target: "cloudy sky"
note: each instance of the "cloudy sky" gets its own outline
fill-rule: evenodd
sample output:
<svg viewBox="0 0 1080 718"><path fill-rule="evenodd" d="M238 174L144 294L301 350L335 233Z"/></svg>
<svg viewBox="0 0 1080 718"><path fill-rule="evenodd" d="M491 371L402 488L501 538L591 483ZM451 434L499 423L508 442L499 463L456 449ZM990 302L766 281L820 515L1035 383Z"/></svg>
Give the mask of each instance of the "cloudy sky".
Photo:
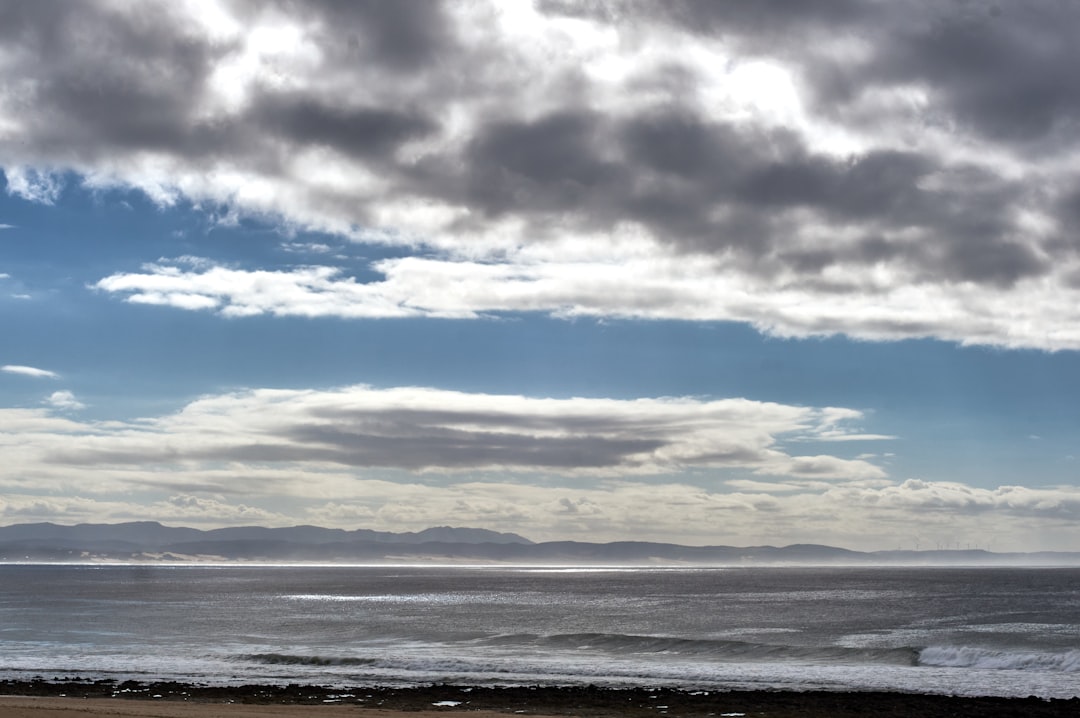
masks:
<svg viewBox="0 0 1080 718"><path fill-rule="evenodd" d="M129 2L14 0L0 9L0 523L151 520L196 526L317 524L407 531L445 524L515 531L534 539L655 540L697 544L826 543L861 549L960 547L1080 550L1080 84L1080 4L1050 0L1016 3L846 0L711 2Z"/></svg>

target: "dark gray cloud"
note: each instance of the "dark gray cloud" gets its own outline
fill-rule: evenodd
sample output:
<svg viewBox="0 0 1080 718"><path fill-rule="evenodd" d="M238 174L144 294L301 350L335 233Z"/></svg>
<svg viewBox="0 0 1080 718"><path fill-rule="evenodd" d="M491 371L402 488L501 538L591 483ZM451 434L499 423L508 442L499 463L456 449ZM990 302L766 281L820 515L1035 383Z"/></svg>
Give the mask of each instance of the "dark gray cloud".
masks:
<svg viewBox="0 0 1080 718"><path fill-rule="evenodd" d="M10 97L32 121L33 131L21 137L22 150L40 154L48 162L94 161L116 150L166 150L196 157L207 153L233 151L239 137L223 128L201 127L191 119L192 98L199 97L216 62L225 50L201 36L185 17L171 11L170 6L149 4L132 13L88 3L45 2L7 2L0 11L0 37L13 54L13 69L32 82L13 91Z"/></svg>
<svg viewBox="0 0 1080 718"><path fill-rule="evenodd" d="M1073 141L1077 135L1076 113L1080 106L1080 97L1071 70L1080 60L1080 49L1073 40L1073 31L1080 22L1080 6L1066 2L1041 2L1020 4L956 3L932 10L896 32L882 33L880 49L857 73L863 84L910 82L925 83L935 90L934 98L941 112L996 141L1030 143L1064 132Z"/></svg>
<svg viewBox="0 0 1080 718"><path fill-rule="evenodd" d="M717 3L710 0L672 0L661 4L643 0L598 0L594 2L581 3L570 0L540 0L536 6L544 12L610 23L666 22L694 32L701 32L740 40L746 38L766 38L774 40L800 36L810 28L818 30L835 28L839 25L850 27L875 15L872 4L853 0L762 0L758 2Z"/></svg>
<svg viewBox="0 0 1080 718"><path fill-rule="evenodd" d="M497 215L509 212L542 213L583 212L620 180L619 167L604 160L600 153L605 123L598 115L584 112L560 112L532 121L499 121L485 125L469 144L464 155L467 177L466 200L490 214ZM430 186L439 193L452 185L452 178L440 178L440 184Z"/></svg>
<svg viewBox="0 0 1080 718"><path fill-rule="evenodd" d="M445 471L496 467L527 468L534 471L632 468L635 462L629 457L660 448L665 442L641 439L614 439L592 436L538 437L513 434L480 433L433 428L414 430L408 435L379 431L377 427L347 429L327 426L298 426L275 439L286 439L295 443L238 443L226 446L183 451L59 450L49 457L54 463L72 465L134 464L208 461L251 462L261 464L284 462L327 462L345 466L371 468L389 467L411 471L438 468ZM744 451L739 456L748 463L761 458L749 451ZM719 462L720 456L709 458Z"/></svg>
<svg viewBox="0 0 1080 718"><path fill-rule="evenodd" d="M469 237L490 232L502 220L517 220L525 233L506 241L520 245L587 232L614 233L630 222L669 253L720 256L755 278L797 275L805 289L828 295L853 291L867 282L824 276L839 266L848 274L884 265L911 282L980 284L995 290L1053 271L1053 253L1076 245L1073 195L1056 184L1057 171L1009 170L1006 159L1022 164L1074 148L1080 95L1068 74L1080 58L1071 30L1080 26L1080 6L1048 0L1003 7L974 3L826 1L538 3L549 18L570 15L619 34L620 48L670 46L681 38L713 42L735 62L765 58L787 69L811 118L862 138L846 156L822 146L813 129L718 112L701 95L730 67L711 67L671 52L653 60L624 59L625 78L607 86L554 46L537 48L501 30L496 8L424 2L235 2L223 5L240 27L293 25L304 38L223 101L221 67L241 67L248 35L208 32L203 22L170 3L121 4L16 1L0 7L2 97L22 126L0 139L0 165L107 172L117 181L160 186L184 171L195 198L234 203L238 185L216 186L214 170L275 193L235 210L274 214L302 226L364 227L394 203L438 208L448 219L418 226L469 256ZM364 179L323 182L309 149L325 153L336 177ZM881 98L906 88L924 98L903 108ZM152 181L142 175L148 155L169 169ZM407 223L412 215L401 209L392 220ZM937 133L933 142L920 139L920 130Z"/></svg>
<svg viewBox="0 0 1080 718"><path fill-rule="evenodd" d="M456 40L451 19L444 13L442 0L403 0L387 3L379 0L279 0L269 3L244 1L236 3L248 14L267 12L270 8L294 18L304 18L318 23L320 45L329 52L332 59L342 63L373 63L383 69L403 73L423 72L455 51Z"/></svg>
<svg viewBox="0 0 1080 718"><path fill-rule="evenodd" d="M96 160L117 150L166 152L194 162L208 155L265 168L262 159L278 140L292 144L318 143L350 155L377 156L403 140L431 131L433 123L414 107L374 106L348 98L262 88L240 114L225 119L203 117L199 102L209 91L213 72L224 58L240 49L236 42L215 41L168 4L145 4L133 12L96 3L13 2L0 9L0 37L10 44L17 68L34 83L14 94L34 121L34 134L21 139L45 160L59 165ZM420 71L425 63L434 62L447 41L438 3L403 2L390 4L358 2L280 3L277 8L318 24L321 49L332 50L340 44L342 69L348 73L348 63L362 63L367 71ZM270 12L269 4L239 4L248 15Z"/></svg>
<svg viewBox="0 0 1080 718"><path fill-rule="evenodd" d="M658 173L693 182L704 182L712 188L731 186L733 180L760 162L759 156L779 146L780 151L792 151L798 147L797 140L779 133L756 133L751 129L738 129L728 124L710 123L696 112L668 107L658 112L630 118L617 128L617 135L628 161Z"/></svg>
<svg viewBox="0 0 1080 718"><path fill-rule="evenodd" d="M142 425L142 429L108 431L69 441L48 442L41 453L47 464L65 466L184 466L193 463L245 462L261 465L311 463L417 471L504 470L512 472L657 473L694 466L735 467L766 473L785 473L798 462L831 462L825 473L835 478L880 477L880 469L864 461L825 457L791 457L775 447L778 435L811 432L829 411L740 400L718 401L647 399L632 401L575 399L560 400L458 393L419 388L381 390L353 387L333 392L271 391L203 398L175 415Z"/></svg>
<svg viewBox="0 0 1080 718"><path fill-rule="evenodd" d="M639 117L610 118L591 113L562 113L521 122L501 121L480 127L466 152L467 193L460 199L494 217L510 213L534 218L538 235L555 219L585 229L610 229L628 218L648 226L656 235L694 251L741 251L763 271L770 271L764 259L812 273L835 263L869 264L902 258L919 276L1006 285L1047 270L1032 248L1016 242L1015 207L1030 200L1025 186L973 167L950 166L923 152L887 150L842 159L814 153L789 132L769 132L708 120L692 110L671 108ZM784 216L795 210L809 211L825 226L861 228L860 237L844 247L826 250L784 249L783 240L799 231ZM916 232L905 244L882 239L882 232ZM946 174L946 186L927 189L925 181ZM451 176L428 185L434 192L453 185Z"/></svg>
<svg viewBox="0 0 1080 718"><path fill-rule="evenodd" d="M421 112L377 107L351 107L331 104L321 98L284 93L267 93L257 98L243 119L243 124L264 129L293 146L318 145L361 159L372 161L384 158L405 141L426 135L436 129L436 124Z"/></svg>
<svg viewBox="0 0 1080 718"><path fill-rule="evenodd" d="M437 466L450 470L502 466L530 466L537 470L556 469L609 469L616 466L631 467L636 463L631 457L654 451L668 442L654 440L589 436L544 437L505 433L481 433L430 427L408 437L366 432L360 428L325 427L298 427L295 436L298 441L328 447L322 450L312 449L315 458L345 465L374 467L387 466L416 470Z"/></svg>
<svg viewBox="0 0 1080 718"><path fill-rule="evenodd" d="M934 102L926 121L954 121L995 141L1028 144L1063 134L1075 142L1078 130L1075 118L1080 102L1072 71L1080 60L1080 48L1074 40L1076 27L1080 24L1080 5L1052 0L1017 3L975 0L900 0L896 2L768 0L764 2L731 3L689 0L655 3L633 0L578 4L554 0L539 4L546 12L589 18L598 22L628 26L659 22L674 25L685 31L717 37L748 53L792 60L817 99L819 112L836 113L874 89L912 82L931 88ZM860 40L872 48L865 57L831 57L827 50L830 39Z"/></svg>
<svg viewBox="0 0 1080 718"><path fill-rule="evenodd" d="M347 407L319 407L308 411L307 415L320 421L330 420L335 427L357 433L389 435L410 433L421 427L432 428L467 425L492 430L527 432L533 435L537 432L600 435L610 434L614 431L631 432L637 436L651 436L653 430L663 433L653 417L643 416L591 413L548 415L492 410L486 411L459 409L412 409L386 408L371 413Z"/></svg>

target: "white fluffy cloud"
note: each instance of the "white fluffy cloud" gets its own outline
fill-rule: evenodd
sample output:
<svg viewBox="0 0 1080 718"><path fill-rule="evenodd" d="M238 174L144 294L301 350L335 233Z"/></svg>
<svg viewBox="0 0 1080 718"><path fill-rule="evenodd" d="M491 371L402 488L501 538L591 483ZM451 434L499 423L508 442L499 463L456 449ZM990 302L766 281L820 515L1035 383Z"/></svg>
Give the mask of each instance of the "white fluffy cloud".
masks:
<svg viewBox="0 0 1080 718"><path fill-rule="evenodd" d="M954 482L931 482L912 479L895 486L870 490L848 489L852 497L870 507L892 510L916 510L952 515L958 514L972 516L1004 512L1019 516L1033 516L1073 521L1080 515L1080 490L1075 487L1062 487L1051 489L1035 489L1023 486L1003 486L992 489L978 488Z"/></svg>
<svg viewBox="0 0 1080 718"><path fill-rule="evenodd" d="M4 169L8 193L28 200L45 204L53 204L59 197L62 190L62 184L60 180L48 172L37 169L17 166L8 166Z"/></svg>
<svg viewBox="0 0 1080 718"><path fill-rule="evenodd" d="M1080 291L1064 291L1061 283L1045 278L1021 281L1009 292L989 291L979 287L908 283L897 277L879 282L837 270L837 281L851 281L853 293L820 293L797 285L779 287L708 256L663 257L661 253L638 252L622 257L613 252L602 260L489 262L409 257L378 262L373 268L384 274L384 280L362 283L330 266L305 267L284 271L257 271L216 267L193 272L170 264L147 265L142 272L110 275L94 285L100 290L124 296L127 301L194 310L213 310L228 318L259 315L360 318L425 316L451 318L472 318L504 312L542 312L550 315L749 322L765 332L789 338L845 333L863 339L890 340L932 336L965 344L987 344L1048 349L1080 349ZM1080 266L1064 265L1058 269L1064 283Z"/></svg>
<svg viewBox="0 0 1080 718"><path fill-rule="evenodd" d="M802 542L811 533L817 542L866 550L974 547L1001 551L1054 549L1071 545L1080 509L1080 490L1070 487L1038 489L1006 487L986 490L921 482L869 487L805 487L782 496L761 491L712 489L675 482L653 483L613 480L591 485L531 485L494 480L439 484L343 477L330 496L315 485L310 492L277 501L243 495L144 490L111 496L87 494L79 497L36 496L26 491L8 491L0 500L0 516L10 522L52 520L66 523L155 519L168 523L211 527L238 524L291 525L303 523L350 528L362 527L396 531L419 530L434 525L481 525L494 529L517 532L535 540L617 541L631 535L641 540L673 541L699 545L783 545ZM966 493L976 498L977 508L963 502L945 505L925 493Z"/></svg>
<svg viewBox="0 0 1080 718"><path fill-rule="evenodd" d="M795 456L781 448L783 439L822 438L822 426L838 437L873 438L839 427L835 411L734 399L708 401L685 398L621 400L603 399L551 399L464 393L423 388L376 389L360 385L334 391L262 390L200 398L173 415L118 426L89 424L75 437L69 429L41 434L16 429L13 418L6 443L37 451L40 464L61 467L144 469L207 467L226 461L262 466L346 467L433 472L552 472L564 475L605 476L669 474L694 469L740 469L760 475L850 480L883 478L883 470L866 460L833 456ZM58 420L23 410L9 410L29 427ZM54 404L70 409L75 397L60 397ZM847 425L862 418L857 411L843 417Z"/></svg>
<svg viewBox="0 0 1080 718"><path fill-rule="evenodd" d="M58 374L52 371L29 366L17 365L5 365L0 368L2 372L20 375L37 378L59 378Z"/></svg>
<svg viewBox="0 0 1080 718"><path fill-rule="evenodd" d="M86 405L79 401L71 391L65 390L61 390L52 393L44 402L56 409L70 411L80 410L86 408Z"/></svg>
<svg viewBox="0 0 1080 718"><path fill-rule="evenodd" d="M735 399L548 399L453 392L422 388L375 389L359 386L330 391L260 390L204 397L169 415L130 422L81 422L39 409L0 410L1 516L12 520L120 521L136 518L211 526L250 522L277 525L304 523L403 530L450 523L516 531L536 540L575 538L600 541L624 538L738 545L814 541L868 549L971 543L1003 549L1035 549L1066 545L1080 513L1080 491L1074 487L984 489L953 483L890 479L869 457L794 452L804 441L853 449L848 439L885 440L861 431L862 413L844 408L807 408ZM993 539L985 535L988 520L995 526Z"/></svg>
<svg viewBox="0 0 1080 718"><path fill-rule="evenodd" d="M216 498L201 497L179 494L144 503L140 503L121 499L109 500L86 497L46 497L23 494L0 497L0 516L8 523L24 523L48 521L70 524L88 522L114 522L146 520L148 515L161 522L185 525L245 525L256 523L267 525L289 525L289 519L286 515Z"/></svg>

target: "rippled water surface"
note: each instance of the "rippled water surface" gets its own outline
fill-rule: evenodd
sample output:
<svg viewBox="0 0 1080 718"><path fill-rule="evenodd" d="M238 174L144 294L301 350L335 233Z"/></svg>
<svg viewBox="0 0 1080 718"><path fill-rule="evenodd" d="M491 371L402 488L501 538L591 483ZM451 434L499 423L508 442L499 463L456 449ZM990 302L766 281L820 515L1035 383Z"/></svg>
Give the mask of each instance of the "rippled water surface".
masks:
<svg viewBox="0 0 1080 718"><path fill-rule="evenodd" d="M1080 569L918 568L555 569L490 567L42 566L0 565L0 676L67 676L194 680L207 683L292 682L399 685L424 683L658 685L698 688L894 689L920 692L1061 697L1080 696Z"/></svg>

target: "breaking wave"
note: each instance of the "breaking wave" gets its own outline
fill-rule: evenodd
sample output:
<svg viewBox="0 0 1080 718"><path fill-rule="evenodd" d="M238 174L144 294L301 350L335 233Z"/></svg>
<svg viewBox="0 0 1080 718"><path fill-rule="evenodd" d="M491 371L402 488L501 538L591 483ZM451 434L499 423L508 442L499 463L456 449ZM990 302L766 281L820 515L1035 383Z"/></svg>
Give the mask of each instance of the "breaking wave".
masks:
<svg viewBox="0 0 1080 718"><path fill-rule="evenodd" d="M1045 652L1004 650L959 646L929 646L919 651L918 664L925 666L1008 670L1075 673L1080 672L1080 650L1075 649L1062 652Z"/></svg>
<svg viewBox="0 0 1080 718"><path fill-rule="evenodd" d="M275 653L261 653L240 656L241 659L263 664L272 665L326 666L367 666L374 665L377 661L372 658L312 656Z"/></svg>
<svg viewBox="0 0 1080 718"><path fill-rule="evenodd" d="M534 650L547 655L579 656L589 653L628 658L646 655L725 662L735 662L885 665L1080 673L1080 649L1057 652L1020 651L962 646L944 646L880 648L857 648L840 646L786 645L715 639L691 639L672 637L600 633L546 634L506 634L472 641L473 649L482 646L512 650L515 655L527 656ZM287 665L321 667L383 667L401 663L403 656L350 657L277 653L258 653L236 656L241 660L267 665Z"/></svg>
<svg viewBox="0 0 1080 718"><path fill-rule="evenodd" d="M914 666L918 660L918 651L913 648L855 648L851 647L777 644L720 639L694 639L658 636L602 633L573 633L548 635L510 634L484 639L485 643L496 645L530 645L545 649L584 651L589 650L618 655L663 654L728 661L807 661L811 662L878 663Z"/></svg>

